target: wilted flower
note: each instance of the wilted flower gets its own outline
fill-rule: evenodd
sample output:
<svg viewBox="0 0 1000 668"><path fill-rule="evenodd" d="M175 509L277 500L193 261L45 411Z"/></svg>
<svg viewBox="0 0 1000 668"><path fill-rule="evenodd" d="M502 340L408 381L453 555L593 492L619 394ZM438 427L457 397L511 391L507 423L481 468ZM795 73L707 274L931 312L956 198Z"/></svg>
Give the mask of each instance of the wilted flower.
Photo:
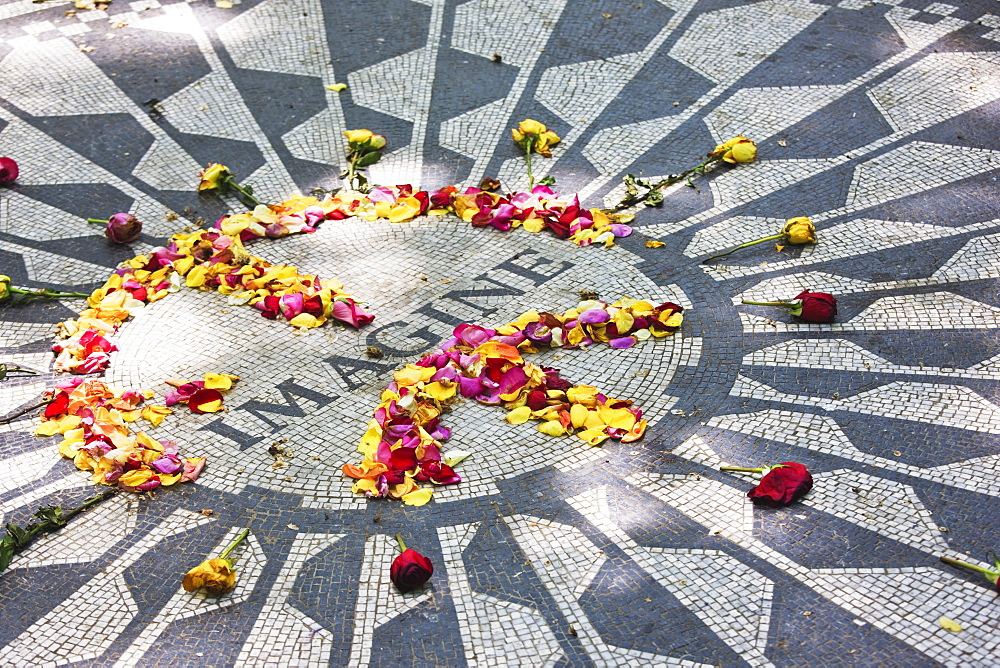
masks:
<svg viewBox="0 0 1000 668"><path fill-rule="evenodd" d="M402 553L396 557L390 567L390 578L397 588L404 592L421 586L429 580L433 573L433 566L430 560L415 550L407 548L399 533L395 535Z"/></svg>
<svg viewBox="0 0 1000 668"><path fill-rule="evenodd" d="M548 129L543 123L530 119L519 122L518 128L511 130L513 140L528 153L536 152L546 157L551 157L550 147L562 140L556 133Z"/></svg>
<svg viewBox="0 0 1000 668"><path fill-rule="evenodd" d="M795 217L787 221L782 230L782 233L790 244L799 245L810 243L816 243L815 231L815 227L808 217Z"/></svg>
<svg viewBox="0 0 1000 668"><path fill-rule="evenodd" d="M720 157L724 161L731 164L748 163L753 161L756 157L757 148L755 143L751 140L741 135L737 135L724 143L717 146L713 151L708 154L708 157L713 158Z"/></svg>
<svg viewBox="0 0 1000 668"><path fill-rule="evenodd" d="M8 157L0 157L0 183L8 183L16 180L19 174L19 168L16 162L12 159Z"/></svg>
<svg viewBox="0 0 1000 668"><path fill-rule="evenodd" d="M656 182L642 179L627 173L623 179L626 194L614 208L602 210L607 215L641 203L651 207L661 206L664 201L664 188L686 181L693 186L691 178L704 173L722 162L735 165L753 162L756 158L757 148L753 141L740 134L718 145L698 164L678 174L672 174ZM647 190L640 195L640 187Z"/></svg>
<svg viewBox="0 0 1000 668"><path fill-rule="evenodd" d="M220 184L227 176L231 175L230 170L225 165L217 163L209 163L209 165L199 173L200 182L197 188L199 191L215 189L219 188Z"/></svg>
<svg viewBox="0 0 1000 668"><path fill-rule="evenodd" d="M826 293L803 291L792 301L785 301L763 302L743 300L742 304L772 306L779 306L787 309L790 314L812 323L827 323L832 322L837 312L837 300L832 294Z"/></svg>
<svg viewBox="0 0 1000 668"><path fill-rule="evenodd" d="M786 462L770 467L755 468L735 467L721 467L719 470L763 473L765 474L757 486L748 491L747 495L755 505L770 507L782 507L798 501L810 491L813 485L813 479L809 472L803 465L793 462Z"/></svg>
<svg viewBox="0 0 1000 668"><path fill-rule="evenodd" d="M77 297L85 298L91 296L87 293L69 292L60 292L52 291L46 288L36 291L25 290L13 287L10 277L5 275L0 275L0 303L4 303L9 302L13 304L30 301L35 299L52 298Z"/></svg>
<svg viewBox="0 0 1000 668"><path fill-rule="evenodd" d="M350 187L355 190L365 190L367 186L367 180L359 171L376 163L381 159L381 151L386 145L386 138L367 129L345 130L344 135L348 141L348 169L343 172L341 176L347 180Z"/></svg>
<svg viewBox="0 0 1000 668"><path fill-rule="evenodd" d="M738 250L765 242L780 240L784 243L793 245L816 244L815 227L808 217L796 217L788 220L784 225L781 232L741 244L727 251L707 257L703 263L726 256Z"/></svg>
<svg viewBox="0 0 1000 668"><path fill-rule="evenodd" d="M532 119L527 119L520 122L517 128L511 130L513 140L525 151L527 172L529 183L529 189L533 188L535 182L532 170L532 153L536 152L546 157L552 157L549 147L561 141L560 137L554 132L547 129L545 125Z"/></svg>
<svg viewBox="0 0 1000 668"><path fill-rule="evenodd" d="M219 163L209 163L209 165L199 173L200 182L197 188L198 191L217 190L220 195L226 195L230 189L235 190L239 199L246 205L252 207L257 207L262 204L253 194L253 188L249 186L242 186L236 182L229 168Z"/></svg>
<svg viewBox="0 0 1000 668"><path fill-rule="evenodd" d="M219 557L206 560L186 573L183 579L182 586L187 592L194 592L200 589L213 596L220 596L230 591L235 587L236 579L236 571L232 561L226 558L248 535L250 529L244 529L241 533L222 553Z"/></svg>
<svg viewBox="0 0 1000 668"><path fill-rule="evenodd" d="M143 225L136 217L130 214L122 212L115 214L108 219L104 219L88 218L86 222L106 225L105 235L110 242L122 244L134 242L140 235Z"/></svg>

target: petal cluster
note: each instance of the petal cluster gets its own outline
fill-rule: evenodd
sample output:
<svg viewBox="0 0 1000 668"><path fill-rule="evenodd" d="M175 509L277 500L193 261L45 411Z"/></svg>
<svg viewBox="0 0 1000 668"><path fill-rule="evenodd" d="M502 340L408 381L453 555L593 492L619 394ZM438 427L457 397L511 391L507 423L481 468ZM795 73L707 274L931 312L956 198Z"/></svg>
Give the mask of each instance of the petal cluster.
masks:
<svg viewBox="0 0 1000 668"><path fill-rule="evenodd" d="M92 472L92 479L95 484L115 485L127 491L138 492L195 480L205 465L205 458L182 458L175 443L156 440L142 431L133 432L129 425L143 418L156 427L172 409L144 403L153 397L153 392L115 389L100 380L75 377L59 382L51 393L52 400L42 415L43 421L35 430L37 436L64 435L58 450L64 457L71 458L79 469Z"/></svg>
<svg viewBox="0 0 1000 668"><path fill-rule="evenodd" d="M444 485L461 482L454 468L460 457L442 453L442 442L450 438L450 430L441 424L441 416L457 399L471 399L487 405L499 405L510 411L506 419L514 425L536 419L538 431L553 436L573 435L593 446L611 438L629 442L642 437L647 424L631 401L611 398L590 385L574 385L561 377L558 370L525 362L523 355L554 347L576 349L604 343L616 348L627 348L646 338L668 336L682 325L681 307L670 302L655 306L649 301L624 298L612 304L590 299L561 314L532 311L522 314L516 321L495 329L467 323L459 325L438 350L396 372L384 392L358 448L364 457L359 464L345 464L341 472L356 480L352 490L374 498L391 497L413 506L428 503L433 491L417 483Z"/></svg>

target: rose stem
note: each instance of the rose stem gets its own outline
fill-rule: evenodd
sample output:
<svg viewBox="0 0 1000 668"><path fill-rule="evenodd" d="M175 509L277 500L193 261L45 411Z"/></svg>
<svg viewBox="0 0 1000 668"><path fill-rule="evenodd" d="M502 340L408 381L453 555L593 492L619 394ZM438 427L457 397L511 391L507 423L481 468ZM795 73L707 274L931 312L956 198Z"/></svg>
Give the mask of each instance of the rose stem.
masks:
<svg viewBox="0 0 1000 668"><path fill-rule="evenodd" d="M798 305L791 302L782 301L770 302L764 302L741 300L742 304L752 305L775 306L779 306L787 308L793 308Z"/></svg>
<svg viewBox="0 0 1000 668"><path fill-rule="evenodd" d="M778 233L780 234L773 235L749 242L742 244L722 253L716 254L708 257L701 261L703 264L712 260L726 256L738 250L754 245L768 241L774 240L785 237L785 233Z"/></svg>
<svg viewBox="0 0 1000 668"><path fill-rule="evenodd" d="M236 547L246 538L249 533L249 528L245 528L235 540L220 554L219 559L225 559L231 552Z"/></svg>
<svg viewBox="0 0 1000 668"><path fill-rule="evenodd" d="M951 565L963 567L987 575L996 575L997 571L992 571L977 565L946 557L940 557L940 561Z"/></svg>
<svg viewBox="0 0 1000 668"><path fill-rule="evenodd" d="M765 469L761 468L733 467L720 467L720 470L725 471L750 472L758 473L762 473Z"/></svg>
<svg viewBox="0 0 1000 668"><path fill-rule="evenodd" d="M396 533L395 536L396 539L400 548L401 552L406 550L407 549L405 544L402 538L400 533Z"/></svg>
<svg viewBox="0 0 1000 668"><path fill-rule="evenodd" d="M534 146L534 140L529 138L526 144L526 157L527 173L529 180L529 191L533 189L534 179L532 169L532 161L531 156Z"/></svg>

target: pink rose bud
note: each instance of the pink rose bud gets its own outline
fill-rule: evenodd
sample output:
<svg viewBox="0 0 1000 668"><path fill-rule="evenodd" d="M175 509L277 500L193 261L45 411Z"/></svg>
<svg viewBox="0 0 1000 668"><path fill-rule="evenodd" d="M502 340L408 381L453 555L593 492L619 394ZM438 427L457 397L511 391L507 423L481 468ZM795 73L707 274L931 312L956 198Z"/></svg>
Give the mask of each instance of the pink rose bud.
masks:
<svg viewBox="0 0 1000 668"><path fill-rule="evenodd" d="M105 234L109 241L120 244L130 243L139 238L143 225L136 217L126 213L117 213L110 217L105 230Z"/></svg>
<svg viewBox="0 0 1000 668"><path fill-rule="evenodd" d="M19 174L19 169L17 163L12 159L8 157L0 157L0 183L8 183L16 180Z"/></svg>

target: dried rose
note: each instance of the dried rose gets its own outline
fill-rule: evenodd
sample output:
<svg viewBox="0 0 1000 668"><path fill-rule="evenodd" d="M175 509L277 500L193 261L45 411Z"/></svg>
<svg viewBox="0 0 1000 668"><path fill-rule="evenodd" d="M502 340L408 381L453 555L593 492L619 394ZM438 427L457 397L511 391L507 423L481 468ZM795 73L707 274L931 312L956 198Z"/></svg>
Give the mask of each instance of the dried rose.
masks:
<svg viewBox="0 0 1000 668"><path fill-rule="evenodd" d="M809 492L814 484L810 472L802 465L794 462L786 462L767 468L723 467L719 470L765 473L758 485L748 491L747 495L755 505L767 507L784 507L799 500Z"/></svg>
<svg viewBox="0 0 1000 668"><path fill-rule="evenodd" d="M250 529L244 529L236 539L221 553L219 557L206 560L186 573L182 582L183 588L190 593L201 589L214 596L220 596L230 591L235 587L236 579L236 571L231 560L226 558L248 535Z"/></svg>
<svg viewBox="0 0 1000 668"><path fill-rule="evenodd" d="M402 551L394 560L390 568L390 578L397 588L404 592L421 586L429 580L433 573L433 566L430 560L416 551L406 547L400 535L396 533L396 538Z"/></svg>
<svg viewBox="0 0 1000 668"><path fill-rule="evenodd" d="M202 589L213 596L220 596L230 591L234 588L236 580L236 573L231 562L227 559L210 559L203 562L186 573L182 582L184 589L190 593Z"/></svg>
<svg viewBox="0 0 1000 668"><path fill-rule="evenodd" d="M815 226L808 217L801 216L789 219L782 228L781 232L741 244L727 251L709 256L702 261L703 263L729 255L738 250L769 241L779 241L787 244L796 245L813 244L817 243Z"/></svg>
<svg viewBox="0 0 1000 668"><path fill-rule="evenodd" d="M122 212L114 214L108 219L94 219L88 218L87 221L93 223L106 224L105 235L110 242L121 244L131 243L138 239L142 229L143 225L136 217L130 214Z"/></svg>
<svg viewBox="0 0 1000 668"><path fill-rule="evenodd" d="M741 135L737 135L724 143L717 146L713 151L708 154L708 157L715 158L720 157L724 161L731 164L747 163L755 161L757 150L756 144L751 140Z"/></svg>

